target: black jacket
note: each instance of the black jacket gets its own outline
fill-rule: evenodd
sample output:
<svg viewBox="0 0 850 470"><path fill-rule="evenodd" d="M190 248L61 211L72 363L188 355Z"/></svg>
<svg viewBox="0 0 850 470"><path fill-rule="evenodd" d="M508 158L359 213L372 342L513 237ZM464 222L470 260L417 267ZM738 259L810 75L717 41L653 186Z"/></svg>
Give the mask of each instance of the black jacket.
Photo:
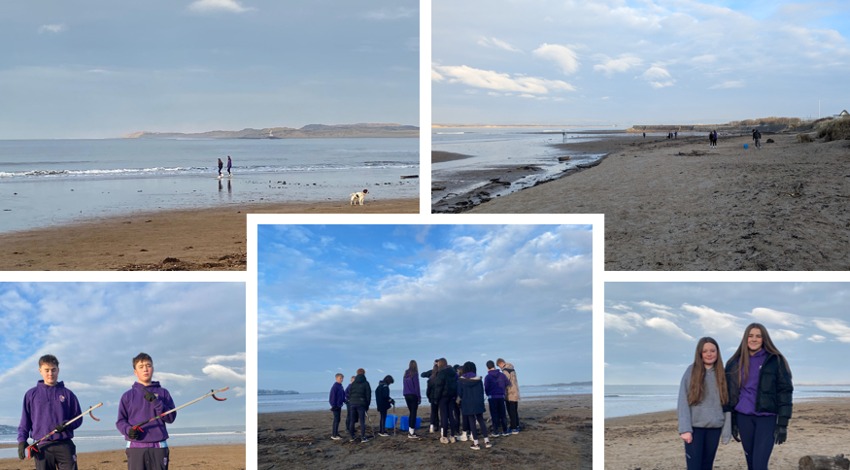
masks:
<svg viewBox="0 0 850 470"><path fill-rule="evenodd" d="M387 410L391 407L390 400L391 400L390 395L389 385L384 382L385 381L380 381L378 386L375 391L376 404L378 411L383 411Z"/></svg>
<svg viewBox="0 0 850 470"><path fill-rule="evenodd" d="M434 382L434 394L436 401L438 401L443 398L455 398L457 395L457 375L454 369L449 366L439 371Z"/></svg>
<svg viewBox="0 0 850 470"><path fill-rule="evenodd" d="M438 402L438 398L435 398L435 387L436 377L432 379L432 370L428 370L421 373L420 376L427 379L426 396L428 399L429 403L435 404Z"/></svg>
<svg viewBox="0 0 850 470"><path fill-rule="evenodd" d="M351 385L349 396L349 404L352 406L360 406L368 409L371 404L371 387L365 376L361 374L356 376L355 380Z"/></svg>
<svg viewBox="0 0 850 470"><path fill-rule="evenodd" d="M791 372L785 361L778 356L769 353L759 372L759 381L756 399L756 411L777 414L777 426L787 426L792 414L792 400L793 388ZM728 362L725 368L729 398L725 411L733 411L739 400L740 394L740 386L738 372L738 358L736 357Z"/></svg>
<svg viewBox="0 0 850 470"><path fill-rule="evenodd" d="M458 380L458 394L461 399L461 407L462 415L471 415L482 414L485 412L484 399L484 389L483 382L481 377L460 377Z"/></svg>

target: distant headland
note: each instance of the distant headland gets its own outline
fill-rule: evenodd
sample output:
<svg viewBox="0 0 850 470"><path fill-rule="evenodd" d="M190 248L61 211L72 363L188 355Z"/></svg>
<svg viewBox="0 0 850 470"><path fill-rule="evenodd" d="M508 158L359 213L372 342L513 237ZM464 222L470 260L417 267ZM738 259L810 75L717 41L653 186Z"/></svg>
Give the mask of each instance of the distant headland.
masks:
<svg viewBox="0 0 850 470"><path fill-rule="evenodd" d="M248 128L236 131L219 130L195 133L159 132L139 131L122 137L131 139L292 139L315 138L390 138L394 137L409 138L419 137L419 130L417 126L388 123L358 123L354 124L326 125L322 124L309 124L298 129L286 127L278 127L259 129Z"/></svg>
<svg viewBox="0 0 850 470"><path fill-rule="evenodd" d="M258 389L258 395L290 395L299 394L299 392L290 390L280 390Z"/></svg>

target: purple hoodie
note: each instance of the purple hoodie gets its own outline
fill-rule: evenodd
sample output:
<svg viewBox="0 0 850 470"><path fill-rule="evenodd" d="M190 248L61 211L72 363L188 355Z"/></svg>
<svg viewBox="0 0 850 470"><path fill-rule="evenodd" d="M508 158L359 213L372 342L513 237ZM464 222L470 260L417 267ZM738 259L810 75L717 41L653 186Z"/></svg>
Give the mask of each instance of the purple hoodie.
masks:
<svg viewBox="0 0 850 470"><path fill-rule="evenodd" d="M128 447L153 447L169 438L165 423L173 423L177 413L175 412L142 426L143 431L139 439L131 440L128 435L128 431L134 426L146 422L151 418L176 407L167 389L161 387L158 381L154 381L147 387L136 381L130 390L124 393L120 401L116 426L128 442ZM158 396L153 402L149 402L144 398L146 390Z"/></svg>
<svg viewBox="0 0 850 470"><path fill-rule="evenodd" d="M346 400L346 393L341 384L337 382L333 382L329 395L329 403L332 408L341 408Z"/></svg>
<svg viewBox="0 0 850 470"><path fill-rule="evenodd" d="M758 412L755 409L760 377L760 371L762 366L767 358L767 352L762 348L749 358L749 364L748 375L740 389L739 401L735 408L739 413L758 416L772 416L772 413Z"/></svg>
<svg viewBox="0 0 850 470"><path fill-rule="evenodd" d="M30 436L35 440L40 439L54 430L56 426L81 414L80 406L75 394L64 387L64 382L58 382L53 386L46 386L43 380L39 380L36 386L28 390L24 396L22 416L18 429L18 442L26 442ZM82 423L82 418L68 426L63 432L54 434L46 442L74 438L73 430L78 428Z"/></svg>
<svg viewBox="0 0 850 470"><path fill-rule="evenodd" d="M420 379L418 374L414 373L415 374L405 375L403 379L403 395L407 396L411 395L416 397L417 399L421 401Z"/></svg>
<svg viewBox="0 0 850 470"><path fill-rule="evenodd" d="M499 398L504 399L506 394L506 388L509 382L507 376L505 375L497 369L490 369L484 379L484 384L486 395L491 398Z"/></svg>

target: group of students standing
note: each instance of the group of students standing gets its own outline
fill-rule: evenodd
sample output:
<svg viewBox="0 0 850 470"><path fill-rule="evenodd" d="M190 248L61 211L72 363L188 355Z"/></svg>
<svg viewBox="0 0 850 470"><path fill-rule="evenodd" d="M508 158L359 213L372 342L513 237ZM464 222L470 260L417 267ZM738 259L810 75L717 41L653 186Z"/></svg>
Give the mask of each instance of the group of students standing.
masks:
<svg viewBox="0 0 850 470"><path fill-rule="evenodd" d="M746 329L737 350L724 368L718 343L711 337L701 338L697 345L693 364L689 365L682 378L678 400L678 430L685 447L687 470L712 469L719 441L727 444L733 438L742 444L748 470L766 470L774 446L784 443L787 437L787 427L791 417L793 388L791 372L787 361L772 341L766 328L758 323L751 323Z"/></svg>
<svg viewBox="0 0 850 470"><path fill-rule="evenodd" d="M433 368L420 374L415 360L411 360L403 378L403 393L409 412L408 439L421 439L415 432L418 408L421 404L420 377L427 379L426 395L430 404L430 433L440 431L440 442L445 444L472 439L471 449L479 450L481 437L485 448L493 447L488 438L519 433L519 419L518 412L519 390L516 372L513 365L500 358L495 362L487 361L488 373L483 378L477 375L476 365L471 361L451 367L445 358L435 359ZM351 441L356 441L356 424L360 422L360 442L367 442L366 429L366 413L371 405L371 388L365 376L365 371L361 367L346 388L342 388L343 374L336 374L329 397L333 419L331 439L338 440L343 438L339 435L342 405L347 407L346 427L351 437ZM389 387L395 380L388 374L375 389L376 404L380 415L378 436L389 436L385 425L388 410L396 403L391 397ZM484 418L485 406L485 393L488 399L493 429L489 431Z"/></svg>
<svg viewBox="0 0 850 470"><path fill-rule="evenodd" d="M59 380L59 361L54 355L44 355L39 360L39 372L42 379L24 395L22 416L18 429L18 456L22 461L29 453L37 470L77 470L76 446L73 441L74 431L82 425L82 414L77 396ZM139 353L133 360L133 370L137 380L130 389L122 395L119 403L116 428L126 439L127 470L167 470L169 461L168 434L165 423L172 423L176 417L176 412L164 413L175 408L171 394L153 379L153 359L147 353ZM28 444L30 438L36 443Z"/></svg>

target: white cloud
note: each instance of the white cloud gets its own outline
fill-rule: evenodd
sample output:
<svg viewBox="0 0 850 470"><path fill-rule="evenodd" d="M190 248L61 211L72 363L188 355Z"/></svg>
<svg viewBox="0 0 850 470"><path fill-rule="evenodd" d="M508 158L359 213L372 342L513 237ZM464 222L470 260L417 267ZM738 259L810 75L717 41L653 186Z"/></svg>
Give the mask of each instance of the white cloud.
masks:
<svg viewBox="0 0 850 470"><path fill-rule="evenodd" d="M233 369L219 364L211 364L203 367L202 372L213 379L227 383L242 383L245 381L246 377L244 373L240 373Z"/></svg>
<svg viewBox="0 0 850 470"><path fill-rule="evenodd" d="M507 42L494 37L487 37L481 36L477 42L477 44L484 47L501 49L506 51L513 52L522 52L521 50L512 45Z"/></svg>
<svg viewBox="0 0 850 470"><path fill-rule="evenodd" d="M200 12L216 12L220 11L237 13L241 13L253 10L255 9L244 7L238 0L197 0L188 6L189 10Z"/></svg>
<svg viewBox="0 0 850 470"><path fill-rule="evenodd" d="M652 87L658 89L668 87L674 85L675 81L667 69L658 65L653 65L642 74L641 78L648 82Z"/></svg>
<svg viewBox="0 0 850 470"><path fill-rule="evenodd" d="M574 87L568 83L558 80L550 80L541 78L518 75L513 75L487 70L478 69L464 65L458 66L450 66L434 65L432 69L432 80L435 76L440 77L434 81L446 80L450 83L458 83L473 87L504 92L515 92L524 94L543 95L557 91L575 91Z"/></svg>
<svg viewBox="0 0 850 470"><path fill-rule="evenodd" d="M778 340L794 340L799 339L802 335L794 331L785 329L776 329L771 335L772 338Z"/></svg>
<svg viewBox="0 0 850 470"><path fill-rule="evenodd" d="M627 313L623 315L617 315L606 312L604 316L604 321L605 329L615 330L625 334L631 333L637 331L637 326L642 322L642 318L637 313Z"/></svg>
<svg viewBox="0 0 850 470"><path fill-rule="evenodd" d="M690 313L697 315L699 324L702 330L709 334L715 334L721 332L725 332L737 334L740 329L738 325L738 318L730 314L719 312L711 308L704 306L696 306L685 304L681 308Z"/></svg>
<svg viewBox="0 0 850 470"><path fill-rule="evenodd" d="M222 362L244 362L246 359L246 353L243 352L230 355L219 355L208 358L206 362L210 364Z"/></svg>
<svg viewBox="0 0 850 470"><path fill-rule="evenodd" d="M816 327L827 333L835 336L838 341L845 343L850 343L850 326L840 320L834 319L828 319L824 320L818 319L813 321Z"/></svg>
<svg viewBox="0 0 850 470"><path fill-rule="evenodd" d="M567 46L555 44L549 44L545 43L532 52L536 56L551 61L557 64L564 74L570 75L575 73L579 68L580 63L575 52Z"/></svg>
<svg viewBox="0 0 850 470"><path fill-rule="evenodd" d="M49 33L54 34L58 34L63 32L67 30L67 26L63 24L46 24L41 26L40 26L38 30L39 34Z"/></svg>
<svg viewBox="0 0 850 470"><path fill-rule="evenodd" d="M415 17L417 13L415 9L400 7L394 8L386 8L370 11L365 13L364 16L367 19L381 21L390 21Z"/></svg>
<svg viewBox="0 0 850 470"><path fill-rule="evenodd" d="M768 308L756 307L751 312L752 317L763 323L772 323L784 326L790 326L803 324L800 317L794 314L779 311Z"/></svg>
<svg viewBox="0 0 850 470"><path fill-rule="evenodd" d="M744 80L728 80L713 86L709 89L729 89L742 88L746 85Z"/></svg>
<svg viewBox="0 0 850 470"><path fill-rule="evenodd" d="M826 337L825 337L821 335L813 334L808 338L808 342L809 341L817 343L821 343L826 341Z"/></svg>
<svg viewBox="0 0 850 470"><path fill-rule="evenodd" d="M645 322L647 326L672 336L694 341L695 338L683 331L681 328L671 321L663 318L654 317L649 319Z"/></svg>
<svg viewBox="0 0 850 470"><path fill-rule="evenodd" d="M610 58L604 55L601 59L601 62L593 67L594 71L603 73L607 76L611 76L617 73L623 73L628 71L643 64L643 60L638 57L631 55L625 54L615 58Z"/></svg>

